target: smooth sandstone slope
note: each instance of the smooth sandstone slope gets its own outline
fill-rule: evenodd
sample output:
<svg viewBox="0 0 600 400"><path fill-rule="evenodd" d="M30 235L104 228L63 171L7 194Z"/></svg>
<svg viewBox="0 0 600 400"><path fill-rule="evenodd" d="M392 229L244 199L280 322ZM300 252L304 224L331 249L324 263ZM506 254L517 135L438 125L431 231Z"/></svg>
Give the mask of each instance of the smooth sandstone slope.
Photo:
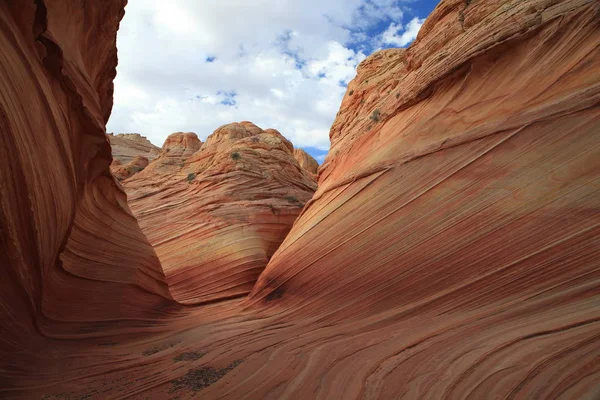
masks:
<svg viewBox="0 0 600 400"><path fill-rule="evenodd" d="M176 300L186 304L196 304L243 296L249 292L270 258L285 237L305 203L311 198L316 186L314 179L300 167L293 156L293 146L276 130L263 130L249 122L226 124L215 131L200 148L196 135L189 146L190 134L178 133L169 136L163 147L163 154L143 171L123 183L128 194L130 206L150 242L154 247L161 262L171 290Z"/></svg>
<svg viewBox="0 0 600 400"><path fill-rule="evenodd" d="M512 2L496 1L446 1L440 4L424 25L411 48L377 52L361 63L331 130L332 149L320 171L319 188L272 259L250 295L248 306L270 309L300 320L304 316L332 324L348 323L346 333L309 350L312 365L301 380L294 379L284 394L335 393L335 397L484 398L491 393L500 398L596 396L600 379L600 23L600 3L589 1L539 1Z"/></svg>

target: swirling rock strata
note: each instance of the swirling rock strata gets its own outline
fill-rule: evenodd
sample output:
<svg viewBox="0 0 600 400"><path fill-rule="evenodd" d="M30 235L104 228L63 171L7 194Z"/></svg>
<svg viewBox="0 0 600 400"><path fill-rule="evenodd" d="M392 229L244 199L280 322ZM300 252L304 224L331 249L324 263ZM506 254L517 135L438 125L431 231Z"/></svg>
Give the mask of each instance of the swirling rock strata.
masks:
<svg viewBox="0 0 600 400"><path fill-rule="evenodd" d="M302 386L306 394L315 390L344 398L484 398L579 397L586 393L592 397L600 375L597 358L600 353L600 156L600 4L596 1L443 1L429 17L411 48L380 51L361 63L331 130L332 149L321 168L318 190L258 280L248 304L300 318L304 316L332 324L348 324L344 336L320 342L311 362L323 367L307 368L316 380ZM281 397L300 395L300 390L283 390Z"/></svg>
<svg viewBox="0 0 600 400"><path fill-rule="evenodd" d="M116 62L115 36L123 11L124 1L91 2L85 7L78 1L0 2L0 132L0 263L3 277L0 281L0 346L2 362L0 388L11 386L20 372L44 364L35 349L40 349L49 337L80 338L148 325L173 304L157 257L128 208L125 195L117 186L109 170L111 158L110 146L105 134L105 124L110 114Z"/></svg>
<svg viewBox="0 0 600 400"><path fill-rule="evenodd" d="M166 140L162 155L156 159L144 170L123 183L129 197L129 203L141 226L160 259L174 297L181 303L194 304L242 296L249 292L270 258L283 240L306 202L312 197L316 184L312 176L302 169L294 158L292 144L276 130L263 130L248 121L222 126L209 136L202 148L195 134L175 133Z"/></svg>
<svg viewBox="0 0 600 400"><path fill-rule="evenodd" d="M436 8L409 49L378 52L362 64L331 131L333 149L319 172L319 188L261 275L249 298L173 309L157 261L108 170L111 155L102 129L109 113L114 71L114 36L123 8L122 2L68 1L0 2L0 189L0 263L5 269L0 288L0 397L9 399L56 398L328 398L405 399L508 398L597 398L600 373L600 219L600 135L600 4L584 0L444 1ZM152 190L139 179L151 165L128 180L155 199L146 205L142 197L132 200L157 224L163 224L166 243L192 234L195 208L185 202L199 192L201 211L243 220L231 225L234 232L245 229L240 203L256 208L241 192L249 187L280 204L270 191L293 175L274 161L291 157L292 147L276 133L246 123L224 128L207 140L212 144L188 157L176 172L182 182ZM196 302L194 289L174 281L176 296ZM264 169L276 180L266 190L255 185ZM258 158L269 161L264 168L247 170ZM146 226L157 245L161 231ZM212 207L205 188L214 188L215 202ZM222 236L230 244L243 235ZM186 213L165 213L182 205ZM160 213L174 219L160 222ZM225 204L222 214L215 204Z"/></svg>

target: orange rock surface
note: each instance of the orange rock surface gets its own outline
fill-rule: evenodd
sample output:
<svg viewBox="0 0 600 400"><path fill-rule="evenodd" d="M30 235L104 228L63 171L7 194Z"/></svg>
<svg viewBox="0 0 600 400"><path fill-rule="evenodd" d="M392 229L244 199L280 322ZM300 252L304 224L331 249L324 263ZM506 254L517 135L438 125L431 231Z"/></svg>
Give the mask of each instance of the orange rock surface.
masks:
<svg viewBox="0 0 600 400"><path fill-rule="evenodd" d="M138 177L139 184L146 184L156 189L159 182L163 183L171 179L173 175L178 173L183 166L186 159L200 149L202 143L195 133L189 132L175 132L168 136L163 145L159 156L150 163L143 174Z"/></svg>
<svg viewBox="0 0 600 400"><path fill-rule="evenodd" d="M115 37L125 2L41 1L0 2L0 253L4 275L0 286L0 398L269 399L291 398L438 399L488 398L597 399L600 372L600 3L586 0L443 1L425 22L416 41L408 49L377 52L362 63L331 130L332 149L319 171L319 185L246 298L225 300L240 287L251 288L249 263L266 253L282 215L300 207L285 203L284 191L309 192L296 183L306 173L293 158L293 147L279 133L246 123L223 126L187 156L159 157L123 183L140 225L128 210L127 199L109 170L111 155L104 128L109 115L116 60ZM185 263L198 252L216 256L219 245L240 246L220 253L225 261L210 275L199 277L220 258L204 256L194 265ZM205 304L181 307L171 296L180 301ZM172 148L187 150L183 140ZM241 279L226 272L238 269ZM218 234L224 242L210 241Z"/></svg>
<svg viewBox="0 0 600 400"><path fill-rule="evenodd" d="M128 195L130 205L148 239L155 249L167 276L169 286L176 300L186 304L195 304L247 295L270 258L281 243L306 202L310 199L316 188L316 182L294 159L292 145L276 130L263 130L248 121L222 126L209 136L205 144L198 150L199 142L195 134L177 133L170 135L163 146L163 154L155 160L143 171L123 183Z"/></svg>
<svg viewBox="0 0 600 400"><path fill-rule="evenodd" d="M113 159L113 161L110 168L113 175L119 180L123 180L128 178L144 169L149 164L149 160L145 157L141 156L135 156L131 161L124 165L117 159Z"/></svg>
<svg viewBox="0 0 600 400"><path fill-rule="evenodd" d="M163 152L168 153L169 156L187 158L200 149L202 143L194 132L175 132L168 136L162 147Z"/></svg>
<svg viewBox="0 0 600 400"><path fill-rule="evenodd" d="M159 147L153 145L146 137L136 133L122 133L118 134L107 134L111 145L113 158L123 164L131 162L136 157L140 156L152 160L160 154L161 150Z"/></svg>
<svg viewBox="0 0 600 400"><path fill-rule="evenodd" d="M281 397L318 392L320 397L355 398L592 398L598 395L600 367L600 52L600 3L587 1L443 1L428 18L411 48L380 51L361 63L330 132L332 148L320 170L318 190L259 279L249 298L248 305L329 323L319 340L311 337L303 380L290 378L299 386L288 383ZM284 355L269 357L272 363L282 362ZM291 355L283 368L294 368ZM275 386L275 377L262 384Z"/></svg>
<svg viewBox="0 0 600 400"><path fill-rule="evenodd" d="M318 169L319 165L317 161L309 154L302 149L296 148L294 150L294 156L302 168L303 168L312 174L317 174Z"/></svg>

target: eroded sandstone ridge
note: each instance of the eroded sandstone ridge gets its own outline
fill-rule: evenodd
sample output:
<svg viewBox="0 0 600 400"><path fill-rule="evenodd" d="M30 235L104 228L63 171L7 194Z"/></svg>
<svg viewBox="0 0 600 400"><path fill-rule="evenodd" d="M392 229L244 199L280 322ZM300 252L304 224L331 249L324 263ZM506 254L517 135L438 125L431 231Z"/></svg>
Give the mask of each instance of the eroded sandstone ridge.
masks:
<svg viewBox="0 0 600 400"><path fill-rule="evenodd" d="M298 148L294 148L294 156L302 168L303 168L312 174L316 175L318 170L319 164L312 156L302 149Z"/></svg>
<svg viewBox="0 0 600 400"><path fill-rule="evenodd" d="M120 181L124 180L141 171L149 165L149 161L146 157L140 156L135 156L129 163L123 164L117 159L113 159L111 164L110 169L113 175Z"/></svg>
<svg viewBox="0 0 600 400"><path fill-rule="evenodd" d="M151 161L160 154L161 149L151 143L146 137L136 133L122 133L118 134L107 134L111 145L113 159L118 160L122 165L130 162L136 157L144 157Z"/></svg>
<svg viewBox="0 0 600 400"><path fill-rule="evenodd" d="M0 261L4 274L0 286L0 397L9 399L56 398L219 398L230 399L337 398L344 399L597 398L600 376L600 122L600 2L581 0L445 0L430 15L410 49L378 52L364 61L349 88L331 132L332 150L319 171L319 186L246 298L227 300L219 295L218 279L202 288L216 300L199 306L179 306L168 291L184 301L197 302L199 292L160 264L147 236L161 254L161 241L171 242L179 253L177 236L203 252L202 242L220 234L229 246L238 238L249 259L223 253L225 271L235 267L246 278L246 260L253 260L263 242L245 246L243 231L256 238L252 225L269 217L266 204L288 211L275 184L284 186L292 171L275 165L293 157L287 142L275 131L264 131L246 122L224 127L191 155L158 158L123 183L164 203L130 195L131 206L149 234L143 235L108 167L112 156L103 128L109 115L116 60L115 35L125 2L90 0L0 2L0 183ZM253 187L264 170L248 168L260 158L274 182L273 190L249 190L270 197L251 200L238 193ZM164 256L200 285L204 283L175 251ZM163 188L163 198L140 179L153 171ZM210 229L194 218L196 210L209 218L225 218ZM232 275L224 273L223 293L234 293ZM152 223L165 227L152 233ZM213 188L214 205L206 194ZM185 203L197 198L198 207Z"/></svg>
<svg viewBox="0 0 600 400"><path fill-rule="evenodd" d="M158 254L175 299L184 304L195 304L246 295L251 289L270 258L283 240L306 202L310 199L316 188L316 182L296 161L292 144L274 129L263 130L250 122L242 122L225 125L217 129L203 145L195 134L181 132L170 135L163 146L163 153L143 171L123 183L129 198L129 204L146 235Z"/></svg>
<svg viewBox="0 0 600 400"><path fill-rule="evenodd" d="M107 134L111 147L113 160L111 164L110 169L114 176L121 181L128 178L144 169L150 161L160 155L161 149L153 145L146 137L136 133L122 133L117 135L111 134Z"/></svg>

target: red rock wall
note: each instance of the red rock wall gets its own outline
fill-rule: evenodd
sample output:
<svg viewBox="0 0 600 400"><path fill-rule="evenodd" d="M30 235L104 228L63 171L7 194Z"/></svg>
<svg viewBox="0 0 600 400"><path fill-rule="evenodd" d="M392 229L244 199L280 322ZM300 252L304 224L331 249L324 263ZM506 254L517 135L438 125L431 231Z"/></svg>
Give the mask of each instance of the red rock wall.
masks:
<svg viewBox="0 0 600 400"><path fill-rule="evenodd" d="M314 350L313 382L304 382L303 391L326 390L342 398L368 397L447 398L484 398L492 393L501 397L544 397L559 393L573 399L599 381L600 367L594 360L600 353L600 133L600 3L585 1L469 2L445 1L430 16L414 44L408 50L386 50L362 62L331 131L332 150L321 170L318 190L250 293L249 306L346 327L328 328L330 338Z"/></svg>
<svg viewBox="0 0 600 400"><path fill-rule="evenodd" d="M480 15L483 5L477 2L460 12L473 26L455 36L428 58L422 58L437 39L435 33L449 30L440 15L455 2L442 3L427 22L416 42L407 51L394 49L376 53L361 64L357 78L348 85L354 94L346 97L331 131L334 147L321 172L318 191L261 279L282 279L290 273L297 279L318 268L320 258L336 256L348 261L362 254L367 264L332 262L343 269L361 265L360 274L374 275L365 265L389 265L376 273L386 280L409 249L424 259L401 261L414 266L456 246L472 246L481 234L481 246L497 245L495 251L512 260L521 255L513 245L541 248L554 241L549 231L543 236L534 227L554 226L554 218L565 227L551 231L564 238L574 231L592 239L591 230L597 223L597 160L599 83L597 79L598 51L598 5L568 0L558 4L539 1L510 7L497 3L490 16ZM308 243L329 234L330 242L310 258L283 253L302 253ZM338 269L329 267L310 277L313 282L330 282L314 278L339 275ZM501 227L521 228L529 240L518 240L515 229L509 241ZM457 254L478 259L490 252L466 251ZM388 86L395 83L401 96L389 93ZM267 295L266 287L256 286L255 294ZM371 118L373 110L380 110L378 122ZM278 258L289 266L278 269ZM333 291L320 292L323 297L333 296ZM452 54L453 61L439 54ZM452 18L459 18L456 7ZM353 273L347 279L358 280ZM503 262L496 256L494 264ZM377 243L367 244L370 237Z"/></svg>
<svg viewBox="0 0 600 400"><path fill-rule="evenodd" d="M0 106L0 182L0 263L4 277L0 281L0 318L3 322L0 331L0 348L8 353L29 350L43 335L74 338L117 329L126 318L130 323L146 324L173 303L157 258L128 208L125 195L115 183L109 171L111 159L110 148L104 129L112 106L113 79L117 62L115 37L125 1L85 3L81 1L40 2L0 2L0 83L1 87Z"/></svg>

